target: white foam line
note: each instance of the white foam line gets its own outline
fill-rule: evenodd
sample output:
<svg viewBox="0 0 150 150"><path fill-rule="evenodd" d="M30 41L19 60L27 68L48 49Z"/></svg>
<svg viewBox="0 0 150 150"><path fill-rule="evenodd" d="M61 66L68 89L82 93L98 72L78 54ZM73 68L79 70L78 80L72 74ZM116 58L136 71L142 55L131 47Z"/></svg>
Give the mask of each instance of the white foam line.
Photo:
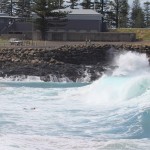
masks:
<svg viewBox="0 0 150 150"><path fill-rule="evenodd" d="M3 150L58 150L56 149L65 150L99 150L97 149L104 150L119 150L123 149L124 150L128 149L133 150L139 150L143 149L145 150L149 150L150 144L150 140L146 139L133 140L129 139L109 140L101 140L97 141L88 139L84 139L64 137L51 137L47 136L31 135L2 135L4 136L0 136L0 149Z"/></svg>

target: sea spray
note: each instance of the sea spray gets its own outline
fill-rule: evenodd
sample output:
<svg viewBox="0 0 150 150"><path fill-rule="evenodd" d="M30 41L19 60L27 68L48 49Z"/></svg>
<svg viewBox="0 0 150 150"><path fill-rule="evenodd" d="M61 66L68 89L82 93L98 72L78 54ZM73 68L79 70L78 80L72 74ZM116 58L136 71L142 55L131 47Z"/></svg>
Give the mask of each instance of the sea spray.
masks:
<svg viewBox="0 0 150 150"><path fill-rule="evenodd" d="M7 82L0 83L0 102L1 106L0 113L1 120L0 121L0 149L15 150L20 149L29 150L27 149L36 150L36 149L43 150L51 149L90 150L95 150L99 149L104 150L142 150L140 149L149 150L150 144L150 84L148 60L144 54L140 54L128 52L119 56L117 66L112 75L104 75L98 80L88 85L81 83L31 83L24 83L19 86L20 82L14 82L15 84ZM132 61L132 65L128 66L131 63Z"/></svg>
<svg viewBox="0 0 150 150"><path fill-rule="evenodd" d="M105 113L105 117L109 120L108 123L110 123L110 119L113 122L120 122L116 125L117 131L120 128L124 130L122 133L122 138L128 138L126 137L135 138L149 137L150 125L149 127L150 118L146 117L147 121L144 123L143 115L148 111L149 113L150 101L149 102L150 88L149 63L145 54L139 55L141 54L130 52L125 53L127 54L121 54L117 62L118 67L111 76L105 75L101 78L90 85L83 88L84 94L85 95L81 96L84 101L90 106L101 110L101 112ZM114 128L109 131L117 132L115 128ZM113 114L114 118L109 114ZM146 135L145 129L148 133ZM146 124L147 125L143 125L143 123Z"/></svg>
<svg viewBox="0 0 150 150"><path fill-rule="evenodd" d="M132 52L128 51L130 52L125 52L117 57L116 56L116 60L114 60L115 65L119 67L113 72L113 76L118 75L140 75L144 73L146 73L150 71L149 68L149 62L147 57L146 54L142 54L134 52Z"/></svg>

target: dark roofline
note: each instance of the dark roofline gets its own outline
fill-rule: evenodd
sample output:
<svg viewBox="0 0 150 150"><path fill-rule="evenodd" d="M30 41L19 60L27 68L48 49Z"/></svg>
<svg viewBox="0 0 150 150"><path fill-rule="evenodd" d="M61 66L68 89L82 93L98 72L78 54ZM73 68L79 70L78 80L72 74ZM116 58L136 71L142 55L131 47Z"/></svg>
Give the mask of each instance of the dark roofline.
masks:
<svg viewBox="0 0 150 150"><path fill-rule="evenodd" d="M0 16L0 18L4 18L13 19L19 19L19 17L15 16Z"/></svg>

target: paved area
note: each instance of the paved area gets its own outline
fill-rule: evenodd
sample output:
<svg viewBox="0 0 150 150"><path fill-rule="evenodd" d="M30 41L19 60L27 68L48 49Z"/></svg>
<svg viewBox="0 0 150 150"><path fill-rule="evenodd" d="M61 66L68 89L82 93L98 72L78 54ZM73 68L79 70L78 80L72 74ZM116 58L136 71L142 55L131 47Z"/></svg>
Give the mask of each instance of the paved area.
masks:
<svg viewBox="0 0 150 150"><path fill-rule="evenodd" d="M85 42L77 41L73 42L69 41L24 41L24 44L20 46L21 45L17 46L19 45L10 45L10 43L8 42L0 42L0 48L11 48L15 47L18 48L22 47L27 48L57 48L64 45L72 45L70 46L77 45L85 45L96 44L103 45L107 44L118 45L124 44L131 45L150 45L150 41L133 42L92 42L94 41L89 42Z"/></svg>

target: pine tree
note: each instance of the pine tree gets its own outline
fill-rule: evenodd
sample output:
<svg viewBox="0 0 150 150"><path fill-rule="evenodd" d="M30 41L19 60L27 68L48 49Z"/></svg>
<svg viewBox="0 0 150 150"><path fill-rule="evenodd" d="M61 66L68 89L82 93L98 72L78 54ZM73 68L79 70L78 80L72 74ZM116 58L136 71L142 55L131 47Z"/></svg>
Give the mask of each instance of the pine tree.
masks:
<svg viewBox="0 0 150 150"><path fill-rule="evenodd" d="M149 3L148 1L144 3L144 19L145 27L150 27L150 1Z"/></svg>
<svg viewBox="0 0 150 150"><path fill-rule="evenodd" d="M128 11L129 9L128 0L112 0L114 1L110 1L109 6L110 6L110 10L108 16L110 20L112 25L115 25L116 28L121 27L127 27L128 17Z"/></svg>
<svg viewBox="0 0 150 150"><path fill-rule="evenodd" d="M120 28L124 28L128 27L128 22L129 20L128 15L129 9L128 0L122 0L119 7L118 23L118 25Z"/></svg>
<svg viewBox="0 0 150 150"><path fill-rule="evenodd" d="M91 9L92 6L93 8L93 2L90 1L92 0L83 0L83 2L81 4L84 10L85 9Z"/></svg>
<svg viewBox="0 0 150 150"><path fill-rule="evenodd" d="M48 5L51 7L53 4L53 8L60 9L64 8L63 3L64 5L64 0L47 0Z"/></svg>
<svg viewBox="0 0 150 150"><path fill-rule="evenodd" d="M144 26L144 14L142 8L141 8L139 0L134 0L133 3L131 15L131 26L134 28L143 28Z"/></svg>
<svg viewBox="0 0 150 150"><path fill-rule="evenodd" d="M64 4L64 0L59 0L59 7L60 9L65 7L62 5Z"/></svg>
<svg viewBox="0 0 150 150"><path fill-rule="evenodd" d="M49 31L50 26L53 26L59 24L59 19L65 17L66 14L65 13L57 12L53 11L59 8L58 1L59 0L34 0L33 3L34 3L33 8L33 13L34 11L37 15L38 16L36 20L36 28L40 30L42 35L42 39L45 40L45 36L48 29ZM54 17L55 19L54 21L53 19ZM56 20L57 20L56 24L55 21Z"/></svg>
<svg viewBox="0 0 150 150"><path fill-rule="evenodd" d="M95 7L96 11L101 14L103 15L103 19L106 23L106 19L108 21L109 8L108 3L109 5L109 0L95 0L95 5L96 3Z"/></svg>
<svg viewBox="0 0 150 150"><path fill-rule="evenodd" d="M13 5L12 0L1 0L0 3L0 8L1 12L6 13L10 15L12 15L13 12L12 11L14 3Z"/></svg>
<svg viewBox="0 0 150 150"><path fill-rule="evenodd" d="M75 9L75 6L79 5L77 3L78 0L69 0L68 4L69 3L70 4L70 8L73 9Z"/></svg>
<svg viewBox="0 0 150 150"><path fill-rule="evenodd" d="M100 13L101 13L102 8L102 4L101 0L94 0L94 2L90 4L94 5L93 6L93 9Z"/></svg>
<svg viewBox="0 0 150 150"><path fill-rule="evenodd" d="M42 35L42 39L45 40L45 36L47 29L48 23L46 19L46 17L50 16L48 14L49 12L47 0L34 0L34 5L33 10L38 16L38 18L36 20L36 25L37 29L39 29L41 31Z"/></svg>
<svg viewBox="0 0 150 150"><path fill-rule="evenodd" d="M18 0L18 2L16 2L16 4L15 11L17 16L24 18L29 18L31 13L31 1L29 0Z"/></svg>

